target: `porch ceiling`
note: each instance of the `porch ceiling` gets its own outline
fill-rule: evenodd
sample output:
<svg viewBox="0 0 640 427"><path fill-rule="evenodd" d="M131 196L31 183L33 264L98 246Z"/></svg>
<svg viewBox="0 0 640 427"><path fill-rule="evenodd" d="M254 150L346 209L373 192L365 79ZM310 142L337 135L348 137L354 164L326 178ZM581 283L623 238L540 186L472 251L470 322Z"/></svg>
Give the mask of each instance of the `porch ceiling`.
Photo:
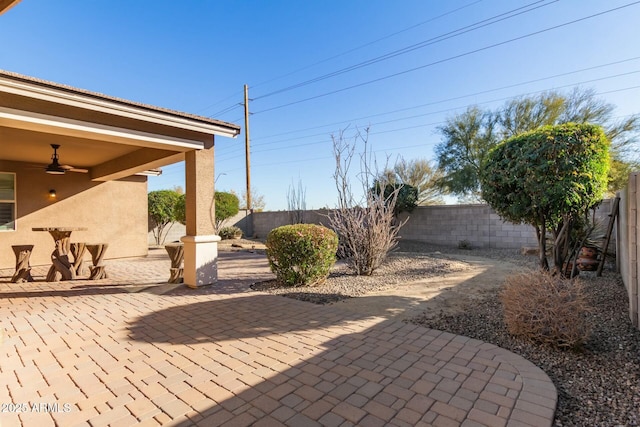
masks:
<svg viewBox="0 0 640 427"><path fill-rule="evenodd" d="M30 163L45 166L50 163L53 151L50 144L58 144L62 147L58 151L61 164L68 164L80 168L90 168L104 162L130 153L138 149L138 147L110 143L102 141L90 141L80 138L6 127L0 127L0 139L2 147L2 153L0 157L5 160Z"/></svg>
<svg viewBox="0 0 640 427"><path fill-rule="evenodd" d="M212 147L214 135L234 136L239 133L239 126L210 119L139 104L6 72L0 72L0 160L26 163L33 167L44 167L51 162L53 151L51 144L61 145L58 151L60 164L88 170L90 178L95 181L114 180L183 160L185 152Z"/></svg>
<svg viewBox="0 0 640 427"><path fill-rule="evenodd" d="M69 165L79 169L87 169L93 181L104 181L118 179L151 169L157 168L183 160L185 148L180 149L163 147L156 148L140 145L138 141L125 141L125 138L116 138L120 142L111 142L100 138L99 134L87 134L83 136L82 132L78 132L78 136L74 136L51 132L43 132L0 125L0 160L6 160L26 163L28 167L44 169L51 161L53 150L50 144L57 144L61 146L58 150L59 162L63 165ZM103 136L107 139L114 139L113 136Z"/></svg>

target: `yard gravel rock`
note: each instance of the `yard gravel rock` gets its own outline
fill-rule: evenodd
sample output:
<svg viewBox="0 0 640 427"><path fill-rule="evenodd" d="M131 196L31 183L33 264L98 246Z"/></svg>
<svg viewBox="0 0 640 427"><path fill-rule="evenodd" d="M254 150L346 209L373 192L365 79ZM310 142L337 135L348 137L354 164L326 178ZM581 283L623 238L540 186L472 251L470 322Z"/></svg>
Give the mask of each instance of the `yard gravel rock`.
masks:
<svg viewBox="0 0 640 427"><path fill-rule="evenodd" d="M334 303L345 299L362 296L387 290L396 289L399 285L433 277L442 277L447 274L470 269L467 263L450 259L445 259L426 254L397 252L391 255L383 265L370 276L355 276L350 274L345 263L341 262L334 267L327 280L321 285L310 287L282 287L274 280L253 284L252 289L320 304Z"/></svg>
<svg viewBox="0 0 640 427"><path fill-rule="evenodd" d="M502 304L499 297L501 285L485 287L470 300L462 298L455 310L430 310L403 320L416 324L474 338L492 343L522 356L543 369L553 381L558 391L558 402L554 426L640 426L640 332L631 325L628 315L628 296L619 275L609 268L600 279L591 274L580 274L593 310L589 315L592 325L592 334L581 351L559 350L512 337L507 332L502 316ZM464 260L475 257L518 268L536 268L536 257L521 255L518 250L468 249L447 248L416 242L402 242L398 251L391 255L387 264L370 277L349 276L344 265L338 266L323 286L308 288L279 288L274 281L255 284L256 289L321 304L334 303L348 298L365 297L383 292L401 294L405 289L403 284L431 278L446 278L474 268L473 263Z"/></svg>

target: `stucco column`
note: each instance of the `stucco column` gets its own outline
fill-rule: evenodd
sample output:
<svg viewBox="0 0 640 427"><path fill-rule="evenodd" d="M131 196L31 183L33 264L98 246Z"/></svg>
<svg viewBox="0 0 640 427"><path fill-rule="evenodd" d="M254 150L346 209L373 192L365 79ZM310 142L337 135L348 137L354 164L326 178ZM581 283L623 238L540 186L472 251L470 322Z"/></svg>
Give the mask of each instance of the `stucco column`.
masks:
<svg viewBox="0 0 640 427"><path fill-rule="evenodd" d="M184 283L192 288L213 284L217 281L217 243L221 238L215 234L214 221L214 149L212 140L205 149L190 151L185 154L186 216L186 236L180 238L184 244Z"/></svg>

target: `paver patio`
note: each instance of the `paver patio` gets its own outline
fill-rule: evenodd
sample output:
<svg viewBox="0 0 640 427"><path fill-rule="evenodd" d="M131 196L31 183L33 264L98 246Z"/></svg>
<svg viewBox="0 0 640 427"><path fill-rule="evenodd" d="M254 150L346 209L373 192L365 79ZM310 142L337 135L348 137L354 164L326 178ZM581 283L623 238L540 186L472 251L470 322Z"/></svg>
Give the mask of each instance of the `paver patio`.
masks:
<svg viewBox="0 0 640 427"><path fill-rule="evenodd" d="M8 283L14 271L0 270L0 352L0 426L189 426L193 425L318 426L419 426L551 426L558 394L550 380L540 369L519 356L488 343L383 318L358 315L338 309L250 291L249 283L270 277L264 256L246 253L221 253L219 285L197 290L163 284L169 277L169 259L163 251L155 251L146 259L111 261L106 264L111 278L98 281ZM35 268L35 278L42 280L48 268Z"/></svg>

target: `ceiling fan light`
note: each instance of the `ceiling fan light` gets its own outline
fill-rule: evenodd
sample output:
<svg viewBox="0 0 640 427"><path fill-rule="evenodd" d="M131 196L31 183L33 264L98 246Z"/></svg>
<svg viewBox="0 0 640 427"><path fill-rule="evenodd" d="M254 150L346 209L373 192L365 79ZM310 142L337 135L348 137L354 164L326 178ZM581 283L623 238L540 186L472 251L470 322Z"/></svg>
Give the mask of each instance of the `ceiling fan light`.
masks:
<svg viewBox="0 0 640 427"><path fill-rule="evenodd" d="M57 159L54 159L54 161L46 167L46 173L53 174L63 174L66 172L64 168L61 167L57 161Z"/></svg>
<svg viewBox="0 0 640 427"><path fill-rule="evenodd" d="M54 152L52 156L52 163L47 166L46 169L46 173L60 175L65 173L67 171L63 168L62 168L58 161L57 149L61 146L57 144L51 144L51 146L54 150Z"/></svg>
<svg viewBox="0 0 640 427"><path fill-rule="evenodd" d="M46 173L50 174L59 175L65 174L65 170L60 168L54 168L50 166L46 168Z"/></svg>

